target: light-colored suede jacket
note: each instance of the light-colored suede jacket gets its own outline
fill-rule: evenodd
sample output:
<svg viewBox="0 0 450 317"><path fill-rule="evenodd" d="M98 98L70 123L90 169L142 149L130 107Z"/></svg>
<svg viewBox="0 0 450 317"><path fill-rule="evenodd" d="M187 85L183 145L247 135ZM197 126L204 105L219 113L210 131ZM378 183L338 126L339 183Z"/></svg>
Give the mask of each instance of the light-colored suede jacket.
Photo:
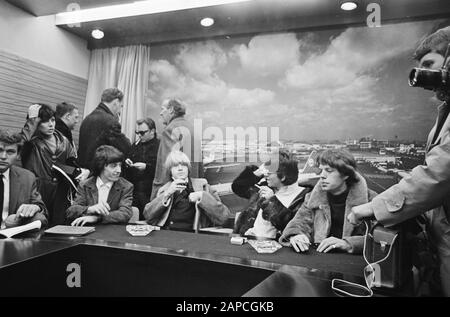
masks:
<svg viewBox="0 0 450 317"><path fill-rule="evenodd" d="M197 217L199 217L198 222L198 227L194 218L193 230L200 228L214 226L212 225L218 226L223 225L231 214L229 209L221 201L217 192L209 186L206 179L200 178L191 178L192 186L194 191L203 191L203 196L201 200L195 204ZM154 199L145 206L143 214L148 223L154 225L163 226L168 218L172 207L172 199L165 203L164 202L164 193L170 186L172 182L168 182L162 187L158 191L156 198Z"/></svg>
<svg viewBox="0 0 450 317"><path fill-rule="evenodd" d="M312 243L319 243L329 236L331 227L331 211L326 192L321 187L321 181L319 181L311 192L307 194L305 201L294 217L288 224L284 230L279 240L282 245L290 246L289 237L299 234L305 234ZM351 186L346 200L345 213L345 217L343 229L343 238L352 246L351 253L361 253L364 241L364 229L360 226L355 226L347 221L347 217L350 213L352 207L367 203L374 193L369 191L365 179L358 173L359 181Z"/></svg>

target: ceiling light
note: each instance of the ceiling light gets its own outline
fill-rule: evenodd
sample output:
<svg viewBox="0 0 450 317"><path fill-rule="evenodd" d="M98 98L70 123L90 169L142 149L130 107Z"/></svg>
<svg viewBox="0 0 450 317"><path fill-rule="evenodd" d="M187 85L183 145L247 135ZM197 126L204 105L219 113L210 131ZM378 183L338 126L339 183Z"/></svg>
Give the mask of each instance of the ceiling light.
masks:
<svg viewBox="0 0 450 317"><path fill-rule="evenodd" d="M104 32L102 30L98 29L94 29L91 33L92 37L95 39L102 39L104 36Z"/></svg>
<svg viewBox="0 0 450 317"><path fill-rule="evenodd" d="M207 17L205 18L203 18L200 22L201 25L205 27L209 27L213 25L214 23L214 19Z"/></svg>
<svg viewBox="0 0 450 317"><path fill-rule="evenodd" d="M340 6L342 10L346 11L350 11L355 10L358 6L358 4L354 1L343 1Z"/></svg>
<svg viewBox="0 0 450 317"><path fill-rule="evenodd" d="M94 21L144 15L183 10L205 7L222 5L242 2L255 1L253 0L146 0L144 1L136 1L132 3L100 7L59 13L55 15L55 24L58 25L73 24Z"/></svg>

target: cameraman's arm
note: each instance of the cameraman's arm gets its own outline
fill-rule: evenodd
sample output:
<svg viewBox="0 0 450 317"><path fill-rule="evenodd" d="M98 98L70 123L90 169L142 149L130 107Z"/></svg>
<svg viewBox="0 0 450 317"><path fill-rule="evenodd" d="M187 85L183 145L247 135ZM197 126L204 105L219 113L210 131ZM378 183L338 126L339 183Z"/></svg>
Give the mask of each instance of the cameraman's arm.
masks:
<svg viewBox="0 0 450 317"><path fill-rule="evenodd" d="M397 184L393 186L373 199L370 205L377 220L387 227L404 221L436 207L442 204L445 197L447 197L450 190L450 131L446 131L441 138L441 144L433 148L428 154L426 160L426 166L418 166L412 170L411 175L403 179Z"/></svg>

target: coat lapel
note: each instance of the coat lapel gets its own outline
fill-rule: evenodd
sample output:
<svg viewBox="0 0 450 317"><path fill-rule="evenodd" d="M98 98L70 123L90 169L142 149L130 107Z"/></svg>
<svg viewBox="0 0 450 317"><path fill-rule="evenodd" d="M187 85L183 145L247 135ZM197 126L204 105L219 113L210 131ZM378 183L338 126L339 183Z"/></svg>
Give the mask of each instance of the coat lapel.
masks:
<svg viewBox="0 0 450 317"><path fill-rule="evenodd" d="M351 211L351 208L368 202L368 191L367 184L364 178L359 174L360 181L351 187L348 195L346 200L345 213L345 219L343 229L343 237L351 236L354 230L355 226L346 220Z"/></svg>
<svg viewBox="0 0 450 317"><path fill-rule="evenodd" d="M96 184L96 177L92 177L88 182L90 182L86 185L88 186L90 190L88 192L88 197L87 201L89 205L94 205L98 203L98 190Z"/></svg>
<svg viewBox="0 0 450 317"><path fill-rule="evenodd" d="M110 206L112 210L117 209L112 206L118 206L119 204L118 200L121 196L120 193L123 187L119 179L118 181L114 182L112 187L110 191L109 192L107 200L108 205Z"/></svg>

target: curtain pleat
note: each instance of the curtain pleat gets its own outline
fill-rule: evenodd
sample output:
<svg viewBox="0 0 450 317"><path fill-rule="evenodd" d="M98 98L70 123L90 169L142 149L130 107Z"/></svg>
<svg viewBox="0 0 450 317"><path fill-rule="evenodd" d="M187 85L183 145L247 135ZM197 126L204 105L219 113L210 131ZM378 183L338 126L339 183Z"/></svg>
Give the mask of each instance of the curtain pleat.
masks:
<svg viewBox="0 0 450 317"><path fill-rule="evenodd" d="M145 115L145 101L146 91L148 84L148 78L150 58L150 46L138 45L140 46L132 46L93 50L91 56L89 71L88 85L84 115L85 118L100 102L100 98L104 89L115 87L119 88L124 94L124 107L121 114L121 118L122 132L132 140L134 139L135 121L141 118Z"/></svg>

